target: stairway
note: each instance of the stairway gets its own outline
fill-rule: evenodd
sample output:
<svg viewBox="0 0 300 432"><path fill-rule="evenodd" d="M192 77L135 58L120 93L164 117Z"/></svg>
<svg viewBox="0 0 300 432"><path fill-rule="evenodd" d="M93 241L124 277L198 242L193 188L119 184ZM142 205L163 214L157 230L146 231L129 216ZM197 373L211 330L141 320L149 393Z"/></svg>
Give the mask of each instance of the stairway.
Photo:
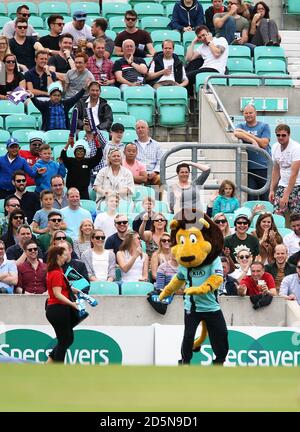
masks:
<svg viewBox="0 0 300 432"><path fill-rule="evenodd" d="M299 77L298 82L295 82L295 86L300 87L300 52L299 48L300 42L300 31L280 30L280 34L282 38L281 46L285 51L288 61L288 71L294 78Z"/></svg>

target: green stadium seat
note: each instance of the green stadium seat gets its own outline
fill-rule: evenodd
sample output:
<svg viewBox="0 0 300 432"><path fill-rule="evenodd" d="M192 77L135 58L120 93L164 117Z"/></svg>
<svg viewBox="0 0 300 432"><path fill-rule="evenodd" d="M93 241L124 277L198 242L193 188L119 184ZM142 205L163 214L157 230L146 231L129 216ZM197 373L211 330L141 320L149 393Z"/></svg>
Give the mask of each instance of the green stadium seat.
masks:
<svg viewBox="0 0 300 432"><path fill-rule="evenodd" d="M246 58L251 59L251 51L249 47L244 45L229 45L229 50L228 57L230 58L234 57L235 58Z"/></svg>
<svg viewBox="0 0 300 432"><path fill-rule="evenodd" d="M152 197L155 201L155 190L151 187L146 186L142 185L135 185L135 194L133 198L134 201L142 201L144 198L148 197Z"/></svg>
<svg viewBox="0 0 300 432"><path fill-rule="evenodd" d="M62 150L64 149L65 145L56 145L52 148L53 160L55 161L59 158Z"/></svg>
<svg viewBox="0 0 300 432"><path fill-rule="evenodd" d="M170 30L166 29L167 30L155 30L151 32L151 37L153 44L158 44L159 42L160 46L159 51L163 50L162 49L162 42L167 39L169 39L175 42L175 45L181 45L181 35L178 31L174 30Z"/></svg>
<svg viewBox="0 0 300 432"><path fill-rule="evenodd" d="M132 213L133 209L133 204L131 200L128 200L120 199L118 208L117 209L117 213L123 214L127 214ZM107 206L105 201L103 201L100 203L99 210L100 212L104 212L107 210Z"/></svg>
<svg viewBox="0 0 300 432"><path fill-rule="evenodd" d="M283 237L287 235L292 233L293 231L294 230L284 227L280 227L279 229L278 227L279 234Z"/></svg>
<svg viewBox="0 0 300 432"><path fill-rule="evenodd" d="M7 116L5 119L5 128L9 131L11 132L16 129L36 129L36 120L33 116L25 114L14 114Z"/></svg>
<svg viewBox="0 0 300 432"><path fill-rule="evenodd" d="M10 139L10 133L8 131L4 130L0 130L0 145L6 144L7 140Z"/></svg>
<svg viewBox="0 0 300 432"><path fill-rule="evenodd" d="M290 14L300 14L300 5L299 0L287 0L287 13Z"/></svg>
<svg viewBox="0 0 300 432"><path fill-rule="evenodd" d="M289 74L281 73L275 73L271 72L273 73L268 73L265 75L272 76L280 77L282 78L274 79L266 79L265 81L265 85L270 86L293 87L293 81ZM288 78L289 76L289 79L282 79L284 78Z"/></svg>
<svg viewBox="0 0 300 432"><path fill-rule="evenodd" d="M174 6L175 3L170 3L166 5L165 10L165 16L169 18L171 20L173 12Z"/></svg>
<svg viewBox="0 0 300 432"><path fill-rule="evenodd" d="M96 191L94 189L90 189L89 192L90 201L91 200L96 201Z"/></svg>
<svg viewBox="0 0 300 432"><path fill-rule="evenodd" d="M48 1L39 3L39 16L43 18L47 17L55 13L55 14L59 14L65 16L65 15L69 15L69 8L67 4L68 3L53 1L55 2Z"/></svg>
<svg viewBox="0 0 300 432"><path fill-rule="evenodd" d="M69 135L69 130L66 130L63 129L59 130L50 130L45 133L46 142L52 147L58 145L62 144L64 145L67 143Z"/></svg>
<svg viewBox="0 0 300 432"><path fill-rule="evenodd" d="M0 16L0 29L2 29L5 25L7 23L11 21L11 19L9 17L5 16Z"/></svg>
<svg viewBox="0 0 300 432"><path fill-rule="evenodd" d="M206 79L209 76L219 77L217 76L221 74L210 72L204 72L196 75L196 80L195 85L196 93L198 93L200 87L203 87ZM215 85L227 85L227 81L226 78L213 78L215 79L211 79L210 82Z"/></svg>
<svg viewBox="0 0 300 432"><path fill-rule="evenodd" d="M13 114L24 114L24 104L20 103L17 105L12 102L8 100L0 100L0 114L1 116L5 116Z"/></svg>
<svg viewBox="0 0 300 432"><path fill-rule="evenodd" d="M250 209L251 210L257 205L264 205L265 209L264 211L267 211L273 213L274 209L274 207L272 203L268 201L260 200L255 200L251 201L248 201L244 202L243 207L246 207Z"/></svg>
<svg viewBox="0 0 300 432"><path fill-rule="evenodd" d="M28 115L32 115L33 116L37 119L41 119L41 113L30 100L29 102L26 106L25 109ZM49 35L49 30L48 33Z"/></svg>
<svg viewBox="0 0 300 432"><path fill-rule="evenodd" d="M116 36L116 32L112 30L106 30L105 32L106 36L112 39L113 40L115 40Z"/></svg>
<svg viewBox="0 0 300 432"><path fill-rule="evenodd" d="M96 213L97 213L97 209L96 202L92 200L85 199L81 199L80 201L81 205L82 208L88 210L91 214Z"/></svg>
<svg viewBox="0 0 300 432"><path fill-rule="evenodd" d="M225 215L228 221L230 228L233 228L234 227L234 223L235 215L234 213L226 213L226 215Z"/></svg>
<svg viewBox="0 0 300 432"><path fill-rule="evenodd" d="M114 16L109 19L109 29L114 31L117 33L121 32L121 31L125 30L125 27L124 16Z"/></svg>
<svg viewBox="0 0 300 432"><path fill-rule="evenodd" d="M171 4L176 5L174 4L178 1L176 0L159 0L162 5L166 8L167 5Z"/></svg>
<svg viewBox="0 0 300 432"><path fill-rule="evenodd" d="M108 100L108 104L111 108L113 113L113 115L125 114L127 115L128 113L128 109L127 102L122 101L118 100Z"/></svg>
<svg viewBox="0 0 300 432"><path fill-rule="evenodd" d="M129 0L128 2L131 6L133 10L136 4L145 3L147 4L152 3L156 3L159 1L157 0Z"/></svg>
<svg viewBox="0 0 300 432"><path fill-rule="evenodd" d="M175 43L174 48L174 53L179 57L181 61L184 61L184 57L185 55L184 51L184 47L181 45ZM157 52L162 51L162 47L161 43L156 43L154 46L154 48Z"/></svg>
<svg viewBox="0 0 300 432"><path fill-rule="evenodd" d="M7 16L7 9L5 4L3 3L4 4L0 4L0 16Z"/></svg>
<svg viewBox="0 0 300 432"><path fill-rule="evenodd" d="M160 30L165 30L168 24L169 24L169 19L166 17L162 16L160 17L145 17L141 19L141 23L140 27L145 30L151 33L152 31L162 29Z"/></svg>
<svg viewBox="0 0 300 432"><path fill-rule="evenodd" d="M7 151L6 146L4 145L0 145L0 157L6 155Z"/></svg>
<svg viewBox="0 0 300 432"><path fill-rule="evenodd" d="M3 117L0 116L0 129L3 129L4 125Z"/></svg>
<svg viewBox="0 0 300 432"><path fill-rule="evenodd" d="M283 48L282 47L270 46L259 46L254 49L254 63L258 60L265 59L281 59L285 61L286 61L286 56Z"/></svg>
<svg viewBox="0 0 300 432"><path fill-rule="evenodd" d="M38 16L31 16L29 19L29 24L33 26L36 30L44 29L44 22L42 18Z"/></svg>
<svg viewBox="0 0 300 432"><path fill-rule="evenodd" d="M49 29L38 29L37 33L39 38L41 38L41 37L49 35Z"/></svg>
<svg viewBox="0 0 300 432"><path fill-rule="evenodd" d="M157 201L156 199L154 210L156 212L166 214L164 213L169 213L169 208L167 203L162 201ZM139 213L145 210L143 208L142 205L142 201L137 201L135 205L134 210L137 213Z"/></svg>
<svg viewBox="0 0 300 432"><path fill-rule="evenodd" d="M125 129L130 129L135 131L136 118L131 115L113 115L113 122L116 123L122 123Z"/></svg>
<svg viewBox="0 0 300 432"><path fill-rule="evenodd" d="M263 59L261 60L257 60L255 63L255 73L258 75L266 75L270 73L282 73L282 74L286 73L286 64L284 60L280 59Z"/></svg>
<svg viewBox="0 0 300 432"><path fill-rule="evenodd" d="M123 282L121 288L121 293L122 295L135 296L144 296L148 294L149 292L153 291L154 287L152 283L148 282Z"/></svg>
<svg viewBox="0 0 300 432"><path fill-rule="evenodd" d="M122 141L125 144L132 142L137 138L136 132L132 130L125 130L124 133Z"/></svg>
<svg viewBox="0 0 300 432"><path fill-rule="evenodd" d="M30 14L33 15L38 15L38 8L36 3L28 1L23 1L25 2L20 1L14 2L16 1L12 2L7 2L7 14L11 19L15 19L16 17L16 11L19 6L23 5L27 5L29 8Z"/></svg>
<svg viewBox="0 0 300 432"><path fill-rule="evenodd" d="M234 73L246 72L253 73L253 64L251 59L245 58L228 58L227 65L227 69L228 67L229 74Z"/></svg>
<svg viewBox="0 0 300 432"><path fill-rule="evenodd" d="M186 125L188 114L188 98L187 91L185 88L177 86L170 86L166 87L162 87L158 88L156 93L157 99L158 119L159 126L170 127L182 126Z"/></svg>
<svg viewBox="0 0 300 432"><path fill-rule="evenodd" d="M277 228L285 228L285 220L284 216L279 215L275 214L272 214L275 224ZM252 220L250 227L253 228L255 228L257 219L258 219L259 215L255 215Z"/></svg>
<svg viewBox="0 0 300 432"><path fill-rule="evenodd" d="M5 200L4 199L0 199L0 212L3 213L4 213L4 202Z"/></svg>
<svg viewBox="0 0 300 432"><path fill-rule="evenodd" d="M235 73L231 74L231 77L233 78L229 78L228 81L229 86L259 86L260 84L260 80L258 79L250 79L234 78L234 75L249 75L255 77L257 76L253 73L245 72L239 72L241 73L233 74Z"/></svg>
<svg viewBox="0 0 300 432"><path fill-rule="evenodd" d="M164 16L164 8L161 4L157 3L154 3L144 2L142 3L138 3L134 5L134 9L138 15L140 20L141 18L152 16L150 17Z"/></svg>
<svg viewBox="0 0 300 432"><path fill-rule="evenodd" d="M182 41L185 51L187 50L187 49L190 45L192 41L195 37L195 33L191 31L187 32L184 32L182 36ZM200 43L196 43L195 48L195 49L199 47L202 44Z"/></svg>
<svg viewBox="0 0 300 432"><path fill-rule="evenodd" d="M70 5L70 15L73 16L74 12L79 10L81 11L85 11L87 15L99 15L100 18L100 10L99 3L97 2L93 2L87 1L89 2L71 2Z"/></svg>
<svg viewBox="0 0 300 432"><path fill-rule="evenodd" d="M127 3L115 2L111 2L107 3L104 3L102 7L102 15L108 20L113 17L124 17L126 11L130 9L129 5Z"/></svg>
<svg viewBox="0 0 300 432"><path fill-rule="evenodd" d="M96 281L92 281L94 282L90 282L90 286L89 295L95 295L114 296L119 295L119 287L117 283L113 282L103 281L104 282Z"/></svg>
<svg viewBox="0 0 300 432"><path fill-rule="evenodd" d="M18 140L21 146L23 146L29 144L29 135L35 130L33 129L17 129L12 132L12 137Z"/></svg>
<svg viewBox="0 0 300 432"><path fill-rule="evenodd" d="M86 24L91 27L92 26L94 21L99 18L99 15L87 15L86 20Z"/></svg>
<svg viewBox="0 0 300 432"><path fill-rule="evenodd" d="M101 89L101 97L102 97L107 100L121 100L121 92L119 88L110 86L102 86Z"/></svg>
<svg viewBox="0 0 300 432"><path fill-rule="evenodd" d="M151 126L153 125L155 110L155 93L153 87L146 85L142 87L128 87L124 89L123 94L123 100L127 103L128 107L128 113L133 116L138 120L145 120Z"/></svg>

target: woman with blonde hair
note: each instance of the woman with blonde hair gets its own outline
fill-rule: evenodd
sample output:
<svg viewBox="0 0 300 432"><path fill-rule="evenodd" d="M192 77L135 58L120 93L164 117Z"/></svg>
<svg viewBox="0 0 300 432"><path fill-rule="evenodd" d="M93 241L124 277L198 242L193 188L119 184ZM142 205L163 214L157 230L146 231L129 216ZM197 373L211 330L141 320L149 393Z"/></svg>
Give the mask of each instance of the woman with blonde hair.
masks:
<svg viewBox="0 0 300 432"><path fill-rule="evenodd" d="M121 272L121 282L127 282L148 281L148 273L149 259L147 255L142 250L140 238L139 234L134 231L128 231L116 255L118 264L120 268Z"/></svg>
<svg viewBox="0 0 300 432"><path fill-rule="evenodd" d="M81 223L79 229L79 235L78 239L74 240L73 247L74 250L78 258L80 259L82 254L87 250L91 248L91 240L92 234L94 230L94 226L91 220L89 219L84 219Z"/></svg>
<svg viewBox="0 0 300 432"><path fill-rule="evenodd" d="M167 219L160 213L156 213L152 220L152 225L151 230L145 230L146 223L149 218L149 214L145 213L142 219L142 223L139 229L140 238L146 242L146 252L150 259L154 252L158 250L160 240L163 235L167 230Z"/></svg>
<svg viewBox="0 0 300 432"><path fill-rule="evenodd" d="M4 62L3 61L6 55L11 53L8 41L8 38L5 36L1 35L0 38L0 62Z"/></svg>
<svg viewBox="0 0 300 432"><path fill-rule="evenodd" d="M171 241L170 234L166 232L164 232L161 237L159 241L159 247L157 251L152 254L150 266L152 278L154 281L157 279L157 275L158 267L162 264L170 260L171 258Z"/></svg>
<svg viewBox="0 0 300 432"><path fill-rule="evenodd" d="M259 241L259 253L261 260L263 264L270 264L274 262L274 253L276 245L283 243L283 239L279 233L274 221L272 214L267 212L264 212L259 215L256 222L256 228L251 234L257 237Z"/></svg>
<svg viewBox="0 0 300 432"><path fill-rule="evenodd" d="M250 267L252 263L253 259L253 257L250 250L247 246L243 245L240 245L236 247L234 252L236 256L237 263L236 268L236 270L229 274L229 275L235 279L239 282L245 277L250 275L251 274Z"/></svg>
<svg viewBox="0 0 300 432"><path fill-rule="evenodd" d="M227 221L226 215L222 212L216 213L212 220L217 224L220 229L222 233L224 238L227 236L231 235L231 232L228 220Z"/></svg>

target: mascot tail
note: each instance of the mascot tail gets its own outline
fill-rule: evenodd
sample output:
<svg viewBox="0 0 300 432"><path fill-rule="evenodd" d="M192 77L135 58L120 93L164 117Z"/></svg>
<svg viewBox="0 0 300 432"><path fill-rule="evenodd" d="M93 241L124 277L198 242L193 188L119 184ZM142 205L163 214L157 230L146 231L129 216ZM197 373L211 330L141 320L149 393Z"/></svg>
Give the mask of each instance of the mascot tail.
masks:
<svg viewBox="0 0 300 432"><path fill-rule="evenodd" d="M201 334L198 338L194 340L193 348L193 352L199 352L200 350L201 344L203 343L207 336L207 329L205 321L202 321L202 329Z"/></svg>

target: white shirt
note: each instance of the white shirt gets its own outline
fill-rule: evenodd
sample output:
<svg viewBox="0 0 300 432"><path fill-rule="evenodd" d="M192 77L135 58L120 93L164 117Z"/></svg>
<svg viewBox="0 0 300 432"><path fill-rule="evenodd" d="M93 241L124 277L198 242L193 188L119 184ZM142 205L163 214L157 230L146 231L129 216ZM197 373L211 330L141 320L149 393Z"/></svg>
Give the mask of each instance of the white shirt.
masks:
<svg viewBox="0 0 300 432"><path fill-rule="evenodd" d="M92 262L95 273L96 278L101 281L106 281L108 276L108 270L109 254L109 250L104 250L102 254L96 254L96 253L92 251Z"/></svg>
<svg viewBox="0 0 300 432"><path fill-rule="evenodd" d="M64 25L62 32L62 34L66 33L70 33L73 36L74 40L74 44L76 45L78 40L81 39L85 39L89 41L91 41L94 39L91 32L91 27L85 24L82 30L78 30L74 28L73 22L69 22Z"/></svg>
<svg viewBox="0 0 300 432"><path fill-rule="evenodd" d="M300 144L294 140L290 139L288 145L285 150L281 151L281 146L277 141L272 147L272 160L278 164L280 169L280 179L278 185L280 186L287 187L291 173L291 166L293 162L300 160ZM298 175L296 179L295 186L300 185L300 169Z"/></svg>
<svg viewBox="0 0 300 432"><path fill-rule="evenodd" d="M95 229L99 230L97 229L103 230L107 238L112 235L116 233L117 231L115 227L114 220L115 216L111 216L107 214L109 213L104 212L103 213L99 213L96 217L94 224Z"/></svg>
<svg viewBox="0 0 300 432"><path fill-rule="evenodd" d="M196 51L200 54L204 61L204 62L201 68L211 68L216 69L220 73L224 75L228 57L228 44L225 38L223 37L218 38L214 37L212 41L215 46L221 46L225 48L225 50L219 57L215 57L212 52L208 45L204 44L204 43L198 47Z"/></svg>
<svg viewBox="0 0 300 432"><path fill-rule="evenodd" d="M293 232L291 233L286 235L283 239L283 243L287 246L288 250L288 255L290 256L299 251L300 249L300 237L298 236Z"/></svg>
<svg viewBox="0 0 300 432"><path fill-rule="evenodd" d="M173 68L171 69L172 73L169 75L162 75L157 82L160 82L168 80L169 81L170 80L175 82L174 69L173 64L174 66L174 60L173 58L169 59L165 59L163 58L164 69L166 69L169 67ZM187 79L187 78L184 67L182 65L182 79L183 81ZM155 63L153 62L152 61L149 71L151 73L155 72Z"/></svg>
<svg viewBox="0 0 300 432"><path fill-rule="evenodd" d="M100 123L99 116L98 118L99 103L99 99L95 106L91 107L90 98L89 98L86 100L88 109L89 108L92 108L92 112L94 120L96 125L99 125Z"/></svg>
<svg viewBox="0 0 300 432"><path fill-rule="evenodd" d="M135 261L133 265L128 272L123 272L121 269L121 278L122 282L137 282L142 278L143 274L143 267L145 259L145 254L144 252L141 259L140 255ZM129 261L132 257L127 250L124 253L124 259L125 263L129 262Z"/></svg>

